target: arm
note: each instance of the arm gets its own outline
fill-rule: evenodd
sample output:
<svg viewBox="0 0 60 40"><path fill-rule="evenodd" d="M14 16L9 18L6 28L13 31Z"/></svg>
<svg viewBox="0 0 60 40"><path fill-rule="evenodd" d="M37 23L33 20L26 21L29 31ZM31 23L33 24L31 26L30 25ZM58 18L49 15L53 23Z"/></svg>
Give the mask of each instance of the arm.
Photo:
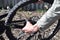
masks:
<svg viewBox="0 0 60 40"><path fill-rule="evenodd" d="M60 7L58 5L60 4L55 3L58 1L55 0L52 6L41 18L42 19L39 19L37 23L34 25L38 25L36 26L40 27L41 30L45 30L45 29L49 28L49 26L53 24L56 20L60 18L60 12L58 11Z"/></svg>
<svg viewBox="0 0 60 40"><path fill-rule="evenodd" d="M26 32L27 33L35 32L39 30L40 29L43 31L48 28L49 28L49 26L53 24L56 20L60 18L60 3L59 5L60 1L56 0L55 0L52 6L41 18L42 19L39 19L35 25L33 25L29 22L26 23L26 25L22 30Z"/></svg>

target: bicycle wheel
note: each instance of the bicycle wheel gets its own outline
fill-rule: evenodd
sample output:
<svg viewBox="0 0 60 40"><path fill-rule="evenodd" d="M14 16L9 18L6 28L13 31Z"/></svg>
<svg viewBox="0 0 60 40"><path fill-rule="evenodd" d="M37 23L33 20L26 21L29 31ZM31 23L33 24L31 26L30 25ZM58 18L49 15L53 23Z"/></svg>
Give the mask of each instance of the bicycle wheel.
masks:
<svg viewBox="0 0 60 40"><path fill-rule="evenodd" d="M12 20L16 13L16 12L18 9L31 3L33 3L36 2L37 0L34 0L32 1L32 0L28 1L26 0L22 2L20 2L17 4L11 9L11 11L9 11L9 14L7 15L7 17L6 17L7 19L5 20L5 25L8 25L11 24ZM50 40L53 37L49 38L51 35L48 37L47 38L44 38L40 40L46 40L49 39ZM51 33L54 34L55 32ZM54 31L56 31L56 29ZM29 38L26 38L29 39ZM57 28L58 29L58 28ZM57 32L56 33L57 33ZM54 36L54 35L53 35Z"/></svg>
<svg viewBox="0 0 60 40"><path fill-rule="evenodd" d="M12 21L12 19L14 18L15 15L17 10L22 7L34 2L33 3L36 2L37 0L24 0L24 1L21 1L18 3L11 9L11 11L10 10L7 16L5 21L5 27L6 25L10 25ZM9 27L7 28L8 30L6 30L7 32L6 34L7 34L8 38L12 40L16 38L14 36L12 36L13 33L11 33L11 30L9 30L9 29L12 29ZM8 33L8 30L10 31L9 33ZM14 38L12 39L11 36ZM8 35L8 34L11 34L11 35ZM16 39L16 40L18 40ZM25 23L26 24L26 23ZM9 28L9 29L8 28Z"/></svg>
<svg viewBox="0 0 60 40"><path fill-rule="evenodd" d="M37 2L39 0L23 0L25 1L21 1L14 6L11 10L11 12L10 10L7 16L5 21L5 25L10 24L13 18L16 13L16 12L18 9L31 3Z"/></svg>

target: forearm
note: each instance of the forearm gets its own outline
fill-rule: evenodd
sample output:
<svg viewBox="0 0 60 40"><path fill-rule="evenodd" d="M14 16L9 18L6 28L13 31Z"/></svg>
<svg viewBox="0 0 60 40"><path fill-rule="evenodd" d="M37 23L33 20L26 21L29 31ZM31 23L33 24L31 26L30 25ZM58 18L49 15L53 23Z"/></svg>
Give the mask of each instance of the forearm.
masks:
<svg viewBox="0 0 60 40"><path fill-rule="evenodd" d="M39 19L35 25L37 25L39 27L43 30L48 29L46 28L50 28L48 27L53 24L58 18L59 20L60 15L60 11L59 13L58 10L55 9L59 7L56 6L56 4L53 4L51 8L40 18L42 19Z"/></svg>

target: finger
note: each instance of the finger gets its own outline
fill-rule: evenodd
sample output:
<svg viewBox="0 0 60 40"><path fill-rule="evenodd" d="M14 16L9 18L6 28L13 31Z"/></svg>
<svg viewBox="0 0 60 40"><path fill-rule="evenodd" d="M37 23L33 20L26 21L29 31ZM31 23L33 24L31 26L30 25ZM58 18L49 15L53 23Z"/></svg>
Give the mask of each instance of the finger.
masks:
<svg viewBox="0 0 60 40"><path fill-rule="evenodd" d="M24 32L27 30L23 29L21 30Z"/></svg>
<svg viewBox="0 0 60 40"><path fill-rule="evenodd" d="M22 30L26 30L28 28L25 27L23 28L22 29Z"/></svg>
<svg viewBox="0 0 60 40"><path fill-rule="evenodd" d="M26 29L22 29L22 31L24 31L26 33L30 32L30 31Z"/></svg>
<svg viewBox="0 0 60 40"><path fill-rule="evenodd" d="M31 35L32 31L25 31L25 33L29 35L30 33Z"/></svg>
<svg viewBox="0 0 60 40"><path fill-rule="evenodd" d="M37 28L36 26L33 31L36 32L39 30L38 26Z"/></svg>

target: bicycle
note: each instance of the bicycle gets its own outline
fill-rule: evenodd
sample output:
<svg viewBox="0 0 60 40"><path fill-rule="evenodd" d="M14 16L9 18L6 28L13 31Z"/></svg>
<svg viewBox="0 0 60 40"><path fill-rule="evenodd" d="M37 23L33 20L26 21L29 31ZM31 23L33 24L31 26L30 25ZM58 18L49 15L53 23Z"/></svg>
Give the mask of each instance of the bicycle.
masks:
<svg viewBox="0 0 60 40"><path fill-rule="evenodd" d="M20 8L22 8L22 7L27 5L31 3L37 2L39 0L26 0L22 2L21 1L14 6L9 12L8 14L1 15L0 18L1 19L5 17L7 18L6 20L2 21L0 21L1 27L2 25L4 29L0 35L4 32L5 29L6 31L6 33L9 39L12 40L19 40L21 36L17 39L17 38L14 37L11 31L11 28L8 26L13 25L14 25L14 28L23 28L26 24L27 19L26 21L26 19L22 20L14 21L11 20L13 19L15 15L17 10ZM59 31L60 27L59 28L60 22L60 20L57 21L59 21L56 27L50 36L46 38L42 38L41 40L49 40L55 36L55 34ZM24 25L20 27L21 26L17 24L13 24L18 22L24 22ZM38 32L34 33L31 37L30 35L26 40L28 40L36 34ZM23 31L21 35L24 36L23 34L25 33ZM34 20L34 25L36 23ZM3 36L2 38L4 39ZM7 16L8 17L6 17L6 16ZM30 19L30 21L31 21L31 20ZM32 20L32 22L33 22L33 21ZM9 36L9 34L10 34L10 35ZM2 39L1 38L1 40L2 40Z"/></svg>

